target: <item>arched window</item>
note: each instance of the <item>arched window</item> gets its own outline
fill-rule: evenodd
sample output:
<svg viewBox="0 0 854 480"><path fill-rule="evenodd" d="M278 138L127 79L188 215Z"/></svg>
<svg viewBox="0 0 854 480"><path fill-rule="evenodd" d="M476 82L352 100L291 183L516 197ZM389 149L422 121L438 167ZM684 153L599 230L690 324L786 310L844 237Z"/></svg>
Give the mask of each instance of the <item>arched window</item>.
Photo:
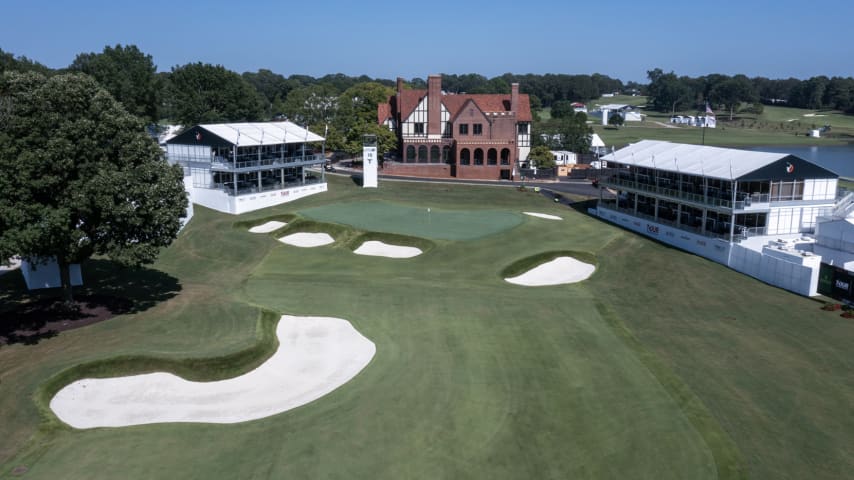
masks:
<svg viewBox="0 0 854 480"><path fill-rule="evenodd" d="M460 165L470 165L470 151L466 148L465 148L460 151Z"/></svg>
<svg viewBox="0 0 854 480"><path fill-rule="evenodd" d="M428 153L427 147L423 145L421 145L418 149L418 163L427 163L428 159L427 157Z"/></svg>
<svg viewBox="0 0 854 480"><path fill-rule="evenodd" d="M483 165L484 161L483 154L483 150L479 148L476 148L474 152L474 165Z"/></svg>
<svg viewBox="0 0 854 480"><path fill-rule="evenodd" d="M501 165L509 165L510 163L510 150L505 148L506 149L502 149L501 154Z"/></svg>
<svg viewBox="0 0 854 480"><path fill-rule="evenodd" d="M487 153L487 164L490 165L497 165L497 152L494 148L490 148Z"/></svg>
<svg viewBox="0 0 854 480"><path fill-rule="evenodd" d="M414 146L413 145L409 145L406 149L406 158L403 160L407 163L414 163L416 159L415 157L416 155L416 151Z"/></svg>
<svg viewBox="0 0 854 480"><path fill-rule="evenodd" d="M451 157L451 151L449 146L444 146L442 150L442 162L445 163L453 163Z"/></svg>
<svg viewBox="0 0 854 480"><path fill-rule="evenodd" d="M440 163L440 150L438 146L434 145L430 148L430 163Z"/></svg>

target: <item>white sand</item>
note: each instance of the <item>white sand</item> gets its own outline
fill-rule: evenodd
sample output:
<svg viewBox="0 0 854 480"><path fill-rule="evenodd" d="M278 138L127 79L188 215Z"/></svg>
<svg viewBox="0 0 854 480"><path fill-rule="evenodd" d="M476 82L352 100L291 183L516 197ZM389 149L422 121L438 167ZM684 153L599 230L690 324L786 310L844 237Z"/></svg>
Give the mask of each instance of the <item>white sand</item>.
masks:
<svg viewBox="0 0 854 480"><path fill-rule="evenodd" d="M374 256L380 256L392 258L411 258L419 255L424 252L418 248L413 247L393 245L378 241L367 241L354 251L354 254Z"/></svg>
<svg viewBox="0 0 854 480"><path fill-rule="evenodd" d="M595 267L570 257L559 257L551 261L540 265L519 276L505 279L509 283L526 286L543 286L574 283L587 279L594 272Z"/></svg>
<svg viewBox="0 0 854 480"><path fill-rule="evenodd" d="M527 215L546 219L553 220L562 220L562 218L558 216L547 214L531 212L522 212Z"/></svg>
<svg viewBox="0 0 854 480"><path fill-rule="evenodd" d="M301 232L292 234L279 238L278 240L284 243L294 246L308 248L326 245L334 242L334 239L328 233L309 233Z"/></svg>
<svg viewBox="0 0 854 480"><path fill-rule="evenodd" d="M104 379L84 379L73 383L60 390L50 402L50 407L60 419L75 428L111 427L170 422L236 423L271 416L311 402L334 390L354 377L369 363L376 351L375 344L363 336L346 320L327 317L301 317L285 315L281 317L277 329L280 346L273 356L256 369L239 377L213 382L190 382L168 373L159 373Z"/></svg>
<svg viewBox="0 0 854 480"><path fill-rule="evenodd" d="M263 224L255 226L249 229L249 232L254 233L268 233L276 230L288 224L280 221L269 221Z"/></svg>

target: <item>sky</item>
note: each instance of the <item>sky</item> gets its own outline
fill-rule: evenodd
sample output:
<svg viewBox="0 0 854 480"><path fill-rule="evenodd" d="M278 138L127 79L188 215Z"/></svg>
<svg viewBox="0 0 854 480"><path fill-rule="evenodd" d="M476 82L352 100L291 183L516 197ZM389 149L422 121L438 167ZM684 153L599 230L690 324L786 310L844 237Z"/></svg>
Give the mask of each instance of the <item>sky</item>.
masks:
<svg viewBox="0 0 854 480"><path fill-rule="evenodd" d="M747 0L622 1L496 0L435 0L430 2L318 0L168 2L157 0L143 2L0 0L3 19L0 31L0 49L57 68L68 66L79 53L100 52L108 45L134 45L151 56L159 71L194 62L218 64L239 73L267 69L283 75L303 74L315 77L337 73L378 78L424 78L433 73L461 74L474 72L491 78L505 73L603 74L626 81L646 82L646 72L654 68L694 77L713 73L803 79L818 75L854 77L854 42L851 38L854 0L826 0L822 2Z"/></svg>

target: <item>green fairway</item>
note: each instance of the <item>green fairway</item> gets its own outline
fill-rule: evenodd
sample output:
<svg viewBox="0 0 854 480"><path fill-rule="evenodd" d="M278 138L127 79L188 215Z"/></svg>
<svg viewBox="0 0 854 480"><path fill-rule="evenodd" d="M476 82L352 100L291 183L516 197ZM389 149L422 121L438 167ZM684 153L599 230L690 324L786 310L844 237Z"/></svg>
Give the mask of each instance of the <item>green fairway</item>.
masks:
<svg viewBox="0 0 854 480"><path fill-rule="evenodd" d="M661 140L683 143L731 147L795 145L844 145L854 141L854 116L835 111L822 111L774 106L764 106L762 114L740 113L730 122L728 112L717 112L717 128L705 129L683 125L676 125L668 122L672 114L652 111L644 111L645 119L641 122L628 122L619 129L597 125L592 126L608 146L613 145L618 148L644 139ZM832 129L818 138L808 137L805 133L828 124ZM697 111L682 111L675 114L688 115L697 115Z"/></svg>
<svg viewBox="0 0 854 480"><path fill-rule="evenodd" d="M424 206L411 206L373 201L375 202L356 202L340 205L330 205L302 210L299 213L309 218L321 221L350 225L364 230L402 234L442 240L470 240L494 234L514 227L522 222L521 214L504 211L478 210L445 210L440 208Z"/></svg>
<svg viewBox="0 0 854 480"><path fill-rule="evenodd" d="M818 303L757 282L723 267L600 222L533 192L501 188L386 182L378 189L361 189L345 178L331 177L329 192L235 218L199 207L192 222L152 268L137 273L98 260L83 267L89 289L133 298L139 307L134 312L32 344L0 346L0 479L19 466L28 470L21 478L260 478L629 478L633 479L842 478L853 469L854 385L851 375L854 322L818 309ZM138 356L169 360L151 363L151 368L196 369L200 379L223 378L251 368L266 356L271 323L262 311L344 317L377 346L376 357L351 382L312 403L272 417L233 425L173 424L72 431L43 409L45 389L58 374L71 381L77 364L96 361L117 375L139 368L113 359ZM593 277L577 284L534 288L507 284L501 275L566 252L597 265ZM407 260L353 255L351 242L385 235L376 232L425 238L425 254ZM336 244L306 249L279 243L275 234L251 234L247 228L274 219L289 221L288 233L302 227L333 230ZM0 313L24 295L20 273L0 275ZM524 210L560 215L562 222L521 215Z"/></svg>

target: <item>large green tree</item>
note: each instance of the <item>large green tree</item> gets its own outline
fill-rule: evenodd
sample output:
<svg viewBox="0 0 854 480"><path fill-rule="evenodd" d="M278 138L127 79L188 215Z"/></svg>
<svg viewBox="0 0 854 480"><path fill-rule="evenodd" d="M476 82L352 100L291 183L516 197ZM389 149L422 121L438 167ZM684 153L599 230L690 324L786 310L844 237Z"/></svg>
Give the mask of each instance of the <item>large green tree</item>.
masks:
<svg viewBox="0 0 854 480"><path fill-rule="evenodd" d="M337 126L343 130L348 126L376 123L377 119L377 105L388 101L389 97L395 93L393 88L374 82L365 82L353 86L344 91L338 98Z"/></svg>
<svg viewBox="0 0 854 480"><path fill-rule="evenodd" d="M664 73L659 67L647 72L650 82L647 88L648 92L648 101L651 105L653 109L662 112L675 112L679 106L689 103L692 97L692 93L689 87L672 72Z"/></svg>
<svg viewBox="0 0 854 480"><path fill-rule="evenodd" d="M573 112L561 118L554 118L538 123L534 130L538 133L534 138L535 146L543 145L552 150L564 150L579 153L585 153L589 151L593 130L587 123L587 116L582 112Z"/></svg>
<svg viewBox="0 0 854 480"><path fill-rule="evenodd" d="M262 118L264 100L255 88L237 73L227 70L223 66L199 63L193 63L173 68L169 78L169 84L167 101L175 121L184 125L203 123L256 121Z"/></svg>
<svg viewBox="0 0 854 480"><path fill-rule="evenodd" d="M167 246L177 235L187 204L181 169L166 162L159 147L145 132L141 121L130 114L89 75L65 74L47 78L39 74L6 72L0 78L0 145L0 259L17 255L32 259L56 259L59 265L65 300L72 301L69 266L98 254L126 265L136 266L152 262L161 248Z"/></svg>
<svg viewBox="0 0 854 480"><path fill-rule="evenodd" d="M302 125L307 124L313 125L333 123L338 113L338 100L340 92L330 85L324 84L320 85L313 85L292 90L283 104L284 112L290 120Z"/></svg>
<svg viewBox="0 0 854 480"><path fill-rule="evenodd" d="M156 68L151 56L143 53L135 45L123 46L119 44L114 47L106 46L102 53L83 53L78 55L68 69L92 75L116 100L122 103L128 112L142 118L147 122L156 122L158 118L158 110L160 86L156 72Z"/></svg>
<svg viewBox="0 0 854 480"><path fill-rule="evenodd" d="M730 120L732 120L737 107L743 102L753 103L758 101L758 95L749 79L743 75L737 75L716 84L710 91L708 96L712 102L718 104L722 104L728 108L730 112Z"/></svg>

